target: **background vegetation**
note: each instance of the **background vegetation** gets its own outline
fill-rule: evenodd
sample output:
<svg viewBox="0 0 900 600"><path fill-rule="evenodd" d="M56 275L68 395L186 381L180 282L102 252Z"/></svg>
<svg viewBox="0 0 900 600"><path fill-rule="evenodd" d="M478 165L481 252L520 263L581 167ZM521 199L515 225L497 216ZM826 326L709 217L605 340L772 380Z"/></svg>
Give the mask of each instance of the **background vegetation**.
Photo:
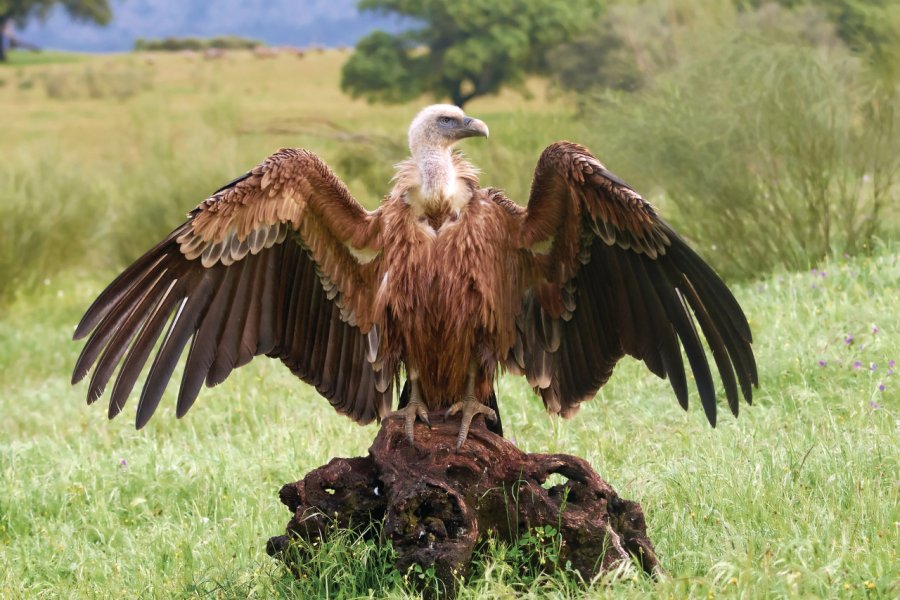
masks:
<svg viewBox="0 0 900 600"><path fill-rule="evenodd" d="M149 39L139 38L134 41L134 51L198 51L210 49L235 50L245 49L253 49L259 46L265 46L262 42L235 35L228 35L209 38L183 37L171 37L160 39Z"/></svg>
<svg viewBox="0 0 900 600"><path fill-rule="evenodd" d="M529 568L531 556L553 552L552 539L485 548L463 597L896 597L900 588L897 566L900 507L896 362L900 355L897 184L896 37L859 31L892 32L900 23L890 2L871 1L770 4L660 0L612 3L582 37L546 55L557 79L525 78L521 88L473 99L466 110L490 123L492 137L463 147L483 171L482 181L524 202L535 161L544 146L562 137L587 144L608 166L648 196L732 282L753 326L762 382L755 405L710 431L699 411L680 412L667 385L630 360L622 363L611 383L572 421L549 420L523 380L500 379L505 427L524 450L574 453L586 458L625 496L642 502L667 575L657 583L624 571L585 586L569 572L543 577ZM395 163L405 157L405 127L428 97L383 107L348 98L340 90L340 71L350 55L333 49L299 60L287 53L265 59L238 50L216 60L170 53L99 56L13 53L0 71L0 111L4 116L0 166L0 520L0 597L410 597L409 577L392 573L386 553L348 538L325 546L303 580L295 581L264 554L264 539L279 532L289 516L276 498L277 488L332 458L364 453L376 430L354 426L273 361L256 360L204 396L184 421L174 420L174 397L164 398L159 417L138 433L126 417L107 424L103 408L83 406L83 389L68 386L69 371L80 348L68 340L82 311L116 272L180 222L184 213L212 191L281 146L306 146L326 158L368 207L380 202Z"/></svg>

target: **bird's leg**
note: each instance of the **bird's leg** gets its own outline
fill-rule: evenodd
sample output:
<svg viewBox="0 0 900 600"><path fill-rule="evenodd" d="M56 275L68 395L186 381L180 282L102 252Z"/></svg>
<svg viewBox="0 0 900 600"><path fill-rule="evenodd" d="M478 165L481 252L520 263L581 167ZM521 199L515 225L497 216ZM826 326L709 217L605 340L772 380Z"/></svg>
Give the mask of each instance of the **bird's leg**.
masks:
<svg viewBox="0 0 900 600"><path fill-rule="evenodd" d="M405 433L411 444L414 444L414 425L417 418L430 427L430 422L428 416L428 408L421 399L420 390L418 379L418 372L414 369L410 368L408 372L410 387L410 394L409 401L405 407L396 412L405 417Z"/></svg>
<svg viewBox="0 0 900 600"><path fill-rule="evenodd" d="M476 371L473 367L469 373L466 392L462 400L452 405L447 411L447 415L450 416L462 411L462 419L455 449L459 450L467 438L472 419L478 414L482 414L488 420L492 422L496 421L497 417L496 412L492 409L478 401L475 395L475 385Z"/></svg>

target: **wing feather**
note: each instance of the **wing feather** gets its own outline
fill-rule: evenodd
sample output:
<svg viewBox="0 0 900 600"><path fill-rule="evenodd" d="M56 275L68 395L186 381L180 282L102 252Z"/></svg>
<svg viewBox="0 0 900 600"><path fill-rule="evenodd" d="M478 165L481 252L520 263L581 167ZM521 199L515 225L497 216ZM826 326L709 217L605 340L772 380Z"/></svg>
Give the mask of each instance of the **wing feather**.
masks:
<svg viewBox="0 0 900 600"><path fill-rule="evenodd" d="M307 151L287 149L270 156L264 163L226 185L192 211L185 222L118 276L88 309L74 333L75 340L90 334L73 371L73 383L91 373L87 401L98 400L118 367L109 405L110 418L121 412L155 346L159 345L142 389L136 413L136 426L143 427L156 411L185 348L189 347L177 399L176 414L180 419L192 407L204 383L210 386L223 382L232 371L261 353L281 359L297 376L314 386L340 412L364 423L383 416L389 407L391 385L377 386L374 363L382 364L376 348L367 346L374 325L371 314L370 281L377 279L380 261L359 262L353 253L380 253L381 235L380 212L366 212L320 159Z"/></svg>
<svg viewBox="0 0 900 600"><path fill-rule="evenodd" d="M626 353L643 361L656 376L669 379L680 406L688 406L688 385L682 351L686 355L706 417L714 427L716 420L716 392L703 341L709 346L732 413L738 415L738 389L749 404L758 379L749 325L740 305L716 273L674 231L638 193L606 169L585 147L560 141L545 150L536 169L527 210L520 213L518 243L522 306L517 321L517 339L506 362L509 368L522 371L540 391L549 411L572 415L580 402L593 396L606 381L618 360Z"/></svg>

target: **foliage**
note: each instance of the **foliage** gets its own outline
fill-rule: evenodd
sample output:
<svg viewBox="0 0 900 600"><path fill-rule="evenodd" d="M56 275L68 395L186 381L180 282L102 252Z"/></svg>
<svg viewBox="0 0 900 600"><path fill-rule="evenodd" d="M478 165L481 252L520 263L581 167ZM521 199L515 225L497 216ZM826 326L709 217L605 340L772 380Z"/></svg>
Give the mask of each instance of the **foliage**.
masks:
<svg viewBox="0 0 900 600"><path fill-rule="evenodd" d="M595 150L610 158L611 167L642 190L658 189L657 197L669 217L719 269L732 276L753 276L779 265L800 269L832 252L861 252L870 247L875 236L889 232L884 219L895 210L900 158L900 116L897 112L897 91L870 77L843 45L813 45L797 37L792 19L739 16L731 22L692 28L690 42L681 42L677 64L656 74L654 82L635 94L600 92L585 103L585 125L595 132Z"/></svg>
<svg viewBox="0 0 900 600"><path fill-rule="evenodd" d="M756 9L739 10L731 0L679 0L675 2L646 0L639 2L623 2L614 4L585 32L572 41L552 50L548 58L553 78L562 88L580 93L596 88L634 91L651 84L658 75L665 73L681 63L693 60L697 44L693 39L698 32L724 26L759 32L766 37L824 48L832 48L840 44L833 25L819 8L803 5L793 10L786 10L773 3L765 3Z"/></svg>
<svg viewBox="0 0 900 600"><path fill-rule="evenodd" d="M252 49L265 45L261 42L235 35L207 38L182 37L184 38L171 37L160 39L152 39L136 38L134 45L134 51L167 51L171 52L188 50L199 51L210 49L237 50L244 49Z"/></svg>
<svg viewBox="0 0 900 600"><path fill-rule="evenodd" d="M409 29L396 35L378 31L361 40L343 69L341 86L354 97L364 97L371 101L400 102L416 98L427 91L461 106L476 97L497 93L504 86L521 86L527 74L542 71L546 65L544 59L547 50L567 40L597 15L600 3L590 0L503 0L487 3L476 0L360 0L359 8L404 17L415 24Z"/></svg>
<svg viewBox="0 0 900 600"><path fill-rule="evenodd" d="M0 62L5 60L5 46L6 24L11 21L21 28L31 20L44 21L56 6L62 7L70 18L76 21L92 22L101 25L107 24L112 16L109 0L0 0Z"/></svg>
<svg viewBox="0 0 900 600"><path fill-rule="evenodd" d="M814 6L824 11L836 26L837 33L851 48L869 55L875 66L887 79L895 82L900 80L900 5L894 0L777 0L782 4L789 7L804 6Z"/></svg>

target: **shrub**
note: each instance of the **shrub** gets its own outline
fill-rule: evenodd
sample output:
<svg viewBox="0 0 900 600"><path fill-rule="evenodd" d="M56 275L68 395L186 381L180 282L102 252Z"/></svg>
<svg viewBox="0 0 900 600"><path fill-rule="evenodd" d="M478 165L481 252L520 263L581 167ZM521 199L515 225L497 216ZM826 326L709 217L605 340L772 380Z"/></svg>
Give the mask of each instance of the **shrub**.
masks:
<svg viewBox="0 0 900 600"><path fill-rule="evenodd" d="M726 25L695 29L677 64L638 93L606 92L595 94L586 106L583 122L597 152L609 158L609 166L645 191L653 186L676 226L701 247L701 251L726 275L748 277L778 265L799 269L831 252L857 252L865 249L884 228L900 172L900 141L896 89L878 84L843 45L815 45L761 24L760 20L741 17Z"/></svg>
<svg viewBox="0 0 900 600"><path fill-rule="evenodd" d="M203 51L211 48L228 50L245 49L252 49L263 44L262 42L234 35L228 35L209 38L194 38L188 37L182 38L170 37L162 39L149 39L137 38L134 44L134 51L162 51L175 52L188 50L193 51Z"/></svg>

